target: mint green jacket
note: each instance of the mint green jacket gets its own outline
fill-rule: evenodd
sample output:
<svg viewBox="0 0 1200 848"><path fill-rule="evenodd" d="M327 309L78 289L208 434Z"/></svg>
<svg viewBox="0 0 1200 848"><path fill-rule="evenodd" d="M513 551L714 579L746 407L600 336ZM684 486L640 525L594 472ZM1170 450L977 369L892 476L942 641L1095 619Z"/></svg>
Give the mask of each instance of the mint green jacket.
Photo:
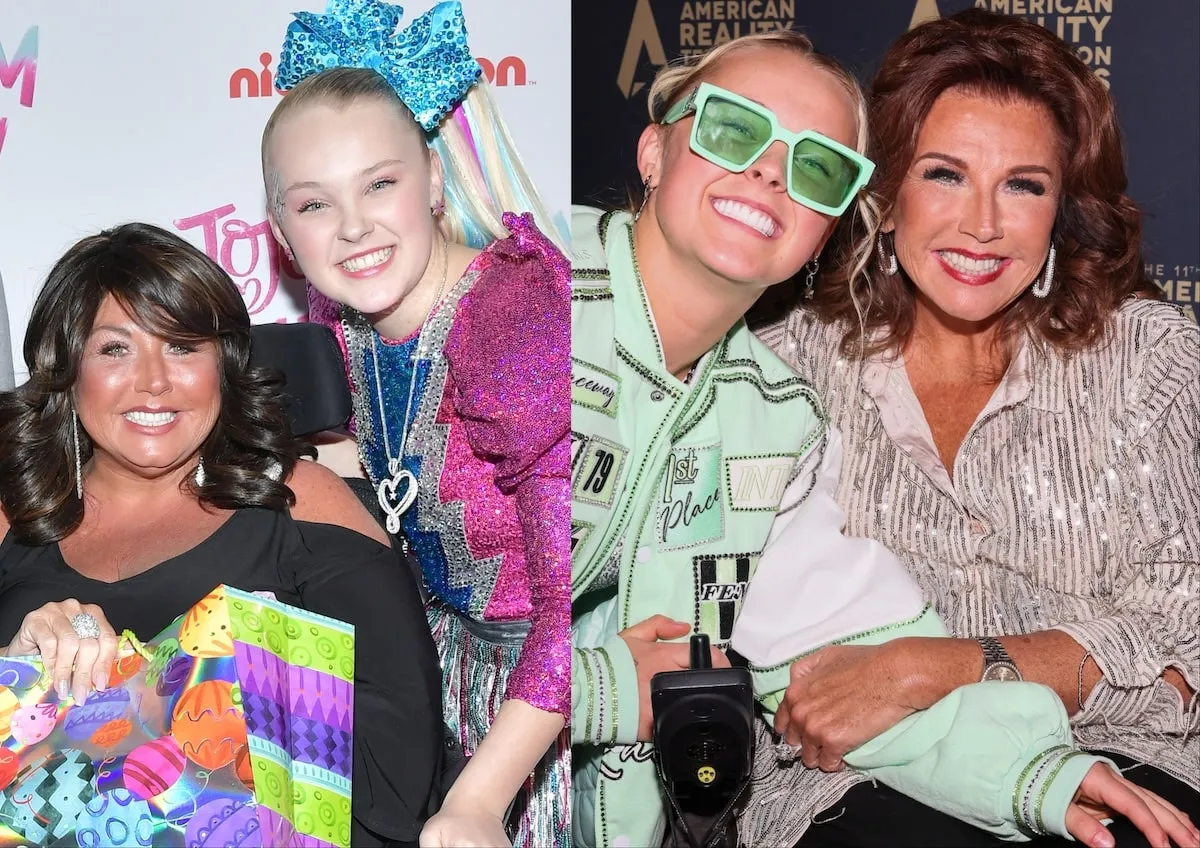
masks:
<svg viewBox="0 0 1200 848"><path fill-rule="evenodd" d="M818 400L810 387L739 323L700 361L689 385L667 372L655 324L636 267L629 214L573 209L572 462L572 637L573 844L580 848L660 845L665 829L663 802L649 743L637 741L639 698L634 662L618 632L657 613L688 622L718 647L727 647L750 582L770 537L784 493L815 471L831 433ZM1012 808L997 803L997 791L1037 799L1032 782L1056 770L1055 787L1075 787L1095 758L1062 759L1071 738L1065 712L1052 691L1032 684L991 684L963 689L847 756L846 761L924 802L1010 838L1023 838ZM945 635L935 616L927 613L859 637L878 640L907 634ZM778 671L759 670L756 685L778 701ZM988 772L964 795L958 792L963 768ZM841 527L813 527L837 536ZM1057 812L1043 826L1062 825ZM981 741L995 737L1008 740L995 745Z"/></svg>

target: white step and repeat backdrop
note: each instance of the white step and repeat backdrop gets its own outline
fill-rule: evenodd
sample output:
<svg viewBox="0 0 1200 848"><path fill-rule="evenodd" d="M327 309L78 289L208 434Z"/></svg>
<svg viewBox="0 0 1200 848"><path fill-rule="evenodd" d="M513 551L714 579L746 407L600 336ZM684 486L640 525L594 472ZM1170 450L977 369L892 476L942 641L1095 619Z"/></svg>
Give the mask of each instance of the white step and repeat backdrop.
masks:
<svg viewBox="0 0 1200 848"><path fill-rule="evenodd" d="M11 340L4 344L5 321L0 320L0 387L11 382L6 353L11 346L16 383L26 376L20 349L35 293L57 257L80 237L121 222L140 219L176 231L220 262L242 290L254 323L297 319L305 312L303 286L279 260L267 226L258 155L261 131L276 101L271 78L291 11L324 11L324 0L0 0L0 315L6 301ZM569 197L570 4L562 0L462 0L472 48L493 83L500 107L547 206L564 227ZM404 24L433 5L433 0L405 3Z"/></svg>

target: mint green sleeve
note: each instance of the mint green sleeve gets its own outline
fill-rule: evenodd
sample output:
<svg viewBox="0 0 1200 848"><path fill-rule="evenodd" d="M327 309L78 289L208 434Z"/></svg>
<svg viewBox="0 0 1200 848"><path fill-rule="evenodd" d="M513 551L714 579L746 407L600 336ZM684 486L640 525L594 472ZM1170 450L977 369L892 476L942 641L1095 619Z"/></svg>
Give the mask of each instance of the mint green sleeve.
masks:
<svg viewBox="0 0 1200 848"><path fill-rule="evenodd" d="M613 636L596 648L572 648L572 691L571 744L588 744L604 746L636 743L640 708L637 674L628 646L619 636Z"/></svg>
<svg viewBox="0 0 1200 848"><path fill-rule="evenodd" d="M1074 749L1067 713L1056 693L1039 683L989 682L961 687L926 710L914 714L845 756L845 763L924 804L1008 840L1023 841L1038 833L1051 833L1071 840L1064 823L1067 809L1087 771L1097 762L1112 762ZM903 636L945 636L945 627L929 607L917 618L841 640L839 644L877 644ZM789 681L790 663L770 669L753 669L756 692L766 711L776 710Z"/></svg>
<svg viewBox="0 0 1200 848"><path fill-rule="evenodd" d="M1066 810L1090 766L1105 760L1074 749L1065 709L1054 690L1036 683L988 682L961 687L928 709L911 715L889 730L846 755L845 762L922 803L1009 840L1024 840L1037 833L1051 833L1070 839L1065 826Z"/></svg>

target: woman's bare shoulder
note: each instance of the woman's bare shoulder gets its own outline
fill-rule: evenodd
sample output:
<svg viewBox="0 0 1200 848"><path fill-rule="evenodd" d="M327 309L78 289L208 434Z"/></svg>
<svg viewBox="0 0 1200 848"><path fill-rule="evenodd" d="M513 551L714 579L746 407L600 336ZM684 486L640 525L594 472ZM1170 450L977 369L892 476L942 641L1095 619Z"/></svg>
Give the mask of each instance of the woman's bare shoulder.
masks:
<svg viewBox="0 0 1200 848"><path fill-rule="evenodd" d="M384 530L365 508L345 482L335 472L316 462L301 459L297 464L287 483L297 498L291 513L296 520L335 525L350 529L390 546L390 541Z"/></svg>

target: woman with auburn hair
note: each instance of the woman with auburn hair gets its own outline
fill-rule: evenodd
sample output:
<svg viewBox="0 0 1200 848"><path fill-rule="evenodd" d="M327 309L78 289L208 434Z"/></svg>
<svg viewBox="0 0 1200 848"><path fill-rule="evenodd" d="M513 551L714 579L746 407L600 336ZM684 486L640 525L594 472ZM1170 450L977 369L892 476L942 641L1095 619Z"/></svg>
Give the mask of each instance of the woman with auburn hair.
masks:
<svg viewBox="0 0 1200 848"><path fill-rule="evenodd" d="M638 165L647 186L644 201L634 213L577 208L573 216L573 485L572 842L576 847L661 845L668 821L655 767L649 683L656 673L688 667L688 631L710 636L714 665L728 665L727 645L750 660L758 699L768 711L778 707L794 659L834 640L872 643L911 634L944 635L944 629L899 560L873 540L845 536L834 497L841 445L812 389L751 335L742 317L766 290L814 265L840 217L854 206L874 167L866 157L865 102L854 79L798 33L786 31L741 38L661 71L650 90L650 123L639 140ZM1184 826L1095 757L1070 749L1066 714L1046 688L1023 683L1000 692L969 685L847 755L848 761L889 785L1009 839L1028 821L1103 846L1102 811L1119 810L1155 838ZM829 798L802 790L779 803L752 794L747 809L770 806L777 819ZM768 828L739 844L780 845L780 832ZM1029 799L1020 813L995 801L1006 795ZM786 760L808 752L783 744L777 753ZM676 826L667 844L689 840Z"/></svg>
<svg viewBox="0 0 1200 848"><path fill-rule="evenodd" d="M833 248L833 269L808 301L760 336L817 387L848 446L836 496L847 515L847 534L873 537L898 554L957 638L896 640L878 647L828 647L801 663L779 709L790 741L804 745L804 764L836 771L844 753L957 688L981 679L1034 681L1055 690L1070 717L1076 743L1116 760L1129 780L1158 792L1196 820L1200 817L1200 646L1196 626L1200 616L1200 330L1175 307L1157 301L1142 272L1139 211L1128 197L1119 128L1109 93L1065 43L1032 22L973 10L917 27L891 47L874 81L869 105L876 170L871 208ZM854 822L890 820L889 844L928 844L952 822L881 789L861 785L837 803L848 814L812 829L830 845L865 837ZM954 845L986 844L980 831L954 831Z"/></svg>

